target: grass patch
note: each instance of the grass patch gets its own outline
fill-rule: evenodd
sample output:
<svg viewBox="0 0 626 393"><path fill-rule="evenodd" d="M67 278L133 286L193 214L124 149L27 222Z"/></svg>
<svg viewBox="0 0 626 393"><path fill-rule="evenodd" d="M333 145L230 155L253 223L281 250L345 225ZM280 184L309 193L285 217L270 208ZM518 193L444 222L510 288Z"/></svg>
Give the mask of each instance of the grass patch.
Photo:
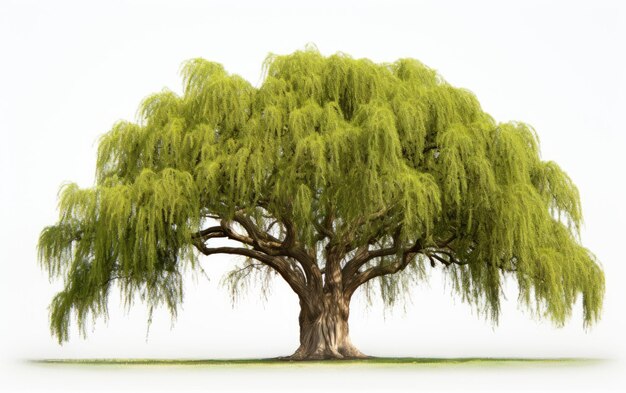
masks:
<svg viewBox="0 0 626 393"><path fill-rule="evenodd" d="M292 361L278 358L262 359L139 359L135 358L127 359L34 359L27 361L30 363L46 365L56 365L61 366L66 365L103 366L203 366L207 367L218 366L230 366L234 367L243 366L330 366L334 367L351 366L451 366L465 365L474 366L492 366L551 365L588 365L602 362L602 359L580 358L481 358L477 357L459 358L386 358L373 357L365 359L343 360Z"/></svg>

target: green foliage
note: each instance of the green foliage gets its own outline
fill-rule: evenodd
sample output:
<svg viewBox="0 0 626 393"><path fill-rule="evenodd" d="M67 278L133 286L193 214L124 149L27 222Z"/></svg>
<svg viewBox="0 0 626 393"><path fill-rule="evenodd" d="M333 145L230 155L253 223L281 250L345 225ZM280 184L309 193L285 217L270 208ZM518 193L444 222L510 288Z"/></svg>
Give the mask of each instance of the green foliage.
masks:
<svg viewBox="0 0 626 393"><path fill-rule="evenodd" d="M100 140L94 188L82 189L70 184L61 189L59 222L42 230L39 243L39 258L52 277L64 277L65 287L51 304L51 329L60 341L66 340L72 312L82 328L87 315L104 315L112 281L117 279L127 304L138 294L152 307L165 303L174 315L182 298L181 273L185 266L196 267L192 235L207 225L207 216L229 219L242 212L264 228L274 219L288 218L296 228L298 241L306 248L319 251L326 243L320 240L316 223L333 216L332 230L353 249L369 244L372 250L395 244L404 249L418 240L424 245L423 254L396 276L382 276L379 294L391 304L410 282L404 276L423 278L427 253L454 252L445 269L463 298L497 320L504 276L518 279L521 302L560 325L569 315L578 295L582 294L585 324L591 323L599 317L604 289L604 274L592 254L578 243L577 234L582 219L578 191L570 179L555 163L541 161L537 136L531 127L522 123L496 123L480 106L472 92L449 85L435 71L410 58L383 65L341 54L324 57L312 47L286 56L270 55L264 64L265 80L257 89L237 75L229 75L221 65L201 59L189 60L182 69L183 95L166 90L146 98L139 109L140 123L119 122ZM395 262L399 255L369 262L366 267ZM231 274L235 293L244 269Z"/></svg>

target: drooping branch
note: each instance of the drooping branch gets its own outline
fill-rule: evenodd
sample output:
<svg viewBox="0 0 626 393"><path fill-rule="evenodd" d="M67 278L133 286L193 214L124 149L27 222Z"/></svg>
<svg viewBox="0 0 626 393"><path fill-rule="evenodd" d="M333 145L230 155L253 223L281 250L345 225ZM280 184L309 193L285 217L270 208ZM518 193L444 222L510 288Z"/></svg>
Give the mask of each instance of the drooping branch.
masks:
<svg viewBox="0 0 626 393"><path fill-rule="evenodd" d="M279 250L283 248L283 242L257 227L250 218L240 213L236 213L233 220L243 227L256 246L262 248L265 253L278 253Z"/></svg>
<svg viewBox="0 0 626 393"><path fill-rule="evenodd" d="M269 255L288 257L293 260L299 262L298 268L303 268L307 283L311 283L313 288L321 289L321 272L316 262L315 257L308 252L305 247L299 244L297 237L297 231L293 222L288 217L283 217L279 220L286 229L286 235L284 240L279 240L257 226L250 218L240 214L235 214L235 221L241 225L252 239L255 248Z"/></svg>
<svg viewBox="0 0 626 393"><path fill-rule="evenodd" d="M255 251L255 255L264 256L262 262L275 269L293 286L289 281L290 275L284 274L286 269L298 276L301 281L299 285L308 286L313 290L321 290L322 280L322 274L314 258L297 240L297 232L294 224L288 219L277 220L273 222L279 222L288 230L285 239L281 240L273 236L266 230L257 225L251 218L239 211L234 216L232 220L221 220L220 225L207 228L193 235L194 243L199 250L204 253L208 249L205 243L208 239L221 237L239 242ZM271 264L272 258L278 258L283 269L283 274L277 269L276 260ZM233 227L233 222L239 225L246 231L240 234Z"/></svg>
<svg viewBox="0 0 626 393"><path fill-rule="evenodd" d="M257 250L235 247L217 247L213 248L207 247L202 241L197 241L193 244L200 252L206 256L216 254L227 254L244 256L255 259L267 265L277 271L294 291L301 297L306 297L307 291L306 284L303 278L296 269L295 271L288 261L281 257L268 255Z"/></svg>

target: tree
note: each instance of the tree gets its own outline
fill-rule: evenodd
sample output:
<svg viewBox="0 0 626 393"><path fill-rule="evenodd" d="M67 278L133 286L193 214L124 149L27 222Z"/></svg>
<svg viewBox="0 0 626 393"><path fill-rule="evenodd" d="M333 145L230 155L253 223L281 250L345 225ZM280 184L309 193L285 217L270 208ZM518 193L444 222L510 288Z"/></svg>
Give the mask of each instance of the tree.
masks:
<svg viewBox="0 0 626 393"><path fill-rule="evenodd" d="M578 233L582 218L577 188L556 163L541 161L537 133L525 123L496 123L480 106L472 92L449 85L433 70L410 58L383 65L341 54L325 57L312 47L286 56L269 55L264 65L264 81L257 89L239 76L228 74L221 65L201 59L189 60L182 69L184 88L182 96L166 89L143 100L138 124L120 121L99 142L95 186L83 189L72 183L61 188L58 223L41 231L38 258L52 277L64 277L66 286L51 300L51 330L60 342L67 340L71 318L75 317L83 333L87 316L106 316L108 295L115 282L128 304L138 293L151 309L164 304L174 317L183 297L181 276L188 269L199 269L199 255L232 254L245 259L227 278L236 293L251 272L280 275L300 299L300 346L290 358L297 359L362 357L362 353L352 345L348 332L349 304L359 287L390 305L408 291L409 284L426 278L427 270L441 265L459 295L493 321L498 319L504 278L511 277L518 281L520 301L533 311L561 326L581 293L585 327L599 318L604 292L604 274L592 253L580 245ZM229 241L215 246L216 239Z"/></svg>

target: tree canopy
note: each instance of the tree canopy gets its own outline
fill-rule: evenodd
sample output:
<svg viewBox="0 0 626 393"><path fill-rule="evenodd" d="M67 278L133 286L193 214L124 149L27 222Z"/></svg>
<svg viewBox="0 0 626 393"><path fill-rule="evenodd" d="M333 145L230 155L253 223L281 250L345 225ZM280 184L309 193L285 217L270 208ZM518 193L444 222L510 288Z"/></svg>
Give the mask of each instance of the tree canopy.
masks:
<svg viewBox="0 0 626 393"><path fill-rule="evenodd" d="M52 277L63 277L66 287L52 299L50 328L59 341L67 340L73 315L83 329L88 316L106 315L109 294L115 280L128 304L138 293L150 308L164 304L174 316L183 298L183 272L199 268L198 256L222 253L245 256L244 264L229 275L234 291L239 290L245 269L266 269L280 275L301 298L313 288L320 291L334 283L348 299L360 286L391 305L412 283L426 278L429 267L442 266L460 297L494 320L498 319L504 279L511 276L518 284L520 301L535 313L559 325L565 322L580 295L585 326L599 319L604 291L604 274L594 255L580 244L581 207L576 186L555 162L541 160L537 134L531 126L520 122L499 123L483 111L474 93L450 85L434 70L411 58L381 64L340 53L325 57L312 47L289 55L269 55L264 65L264 79L258 88L218 64L198 58L186 62L182 68L183 94L165 90L147 97L140 106L138 122L119 121L99 141L95 186L85 189L69 183L60 190L59 221L41 231L38 257ZM215 238L234 240L239 246L210 247Z"/></svg>

